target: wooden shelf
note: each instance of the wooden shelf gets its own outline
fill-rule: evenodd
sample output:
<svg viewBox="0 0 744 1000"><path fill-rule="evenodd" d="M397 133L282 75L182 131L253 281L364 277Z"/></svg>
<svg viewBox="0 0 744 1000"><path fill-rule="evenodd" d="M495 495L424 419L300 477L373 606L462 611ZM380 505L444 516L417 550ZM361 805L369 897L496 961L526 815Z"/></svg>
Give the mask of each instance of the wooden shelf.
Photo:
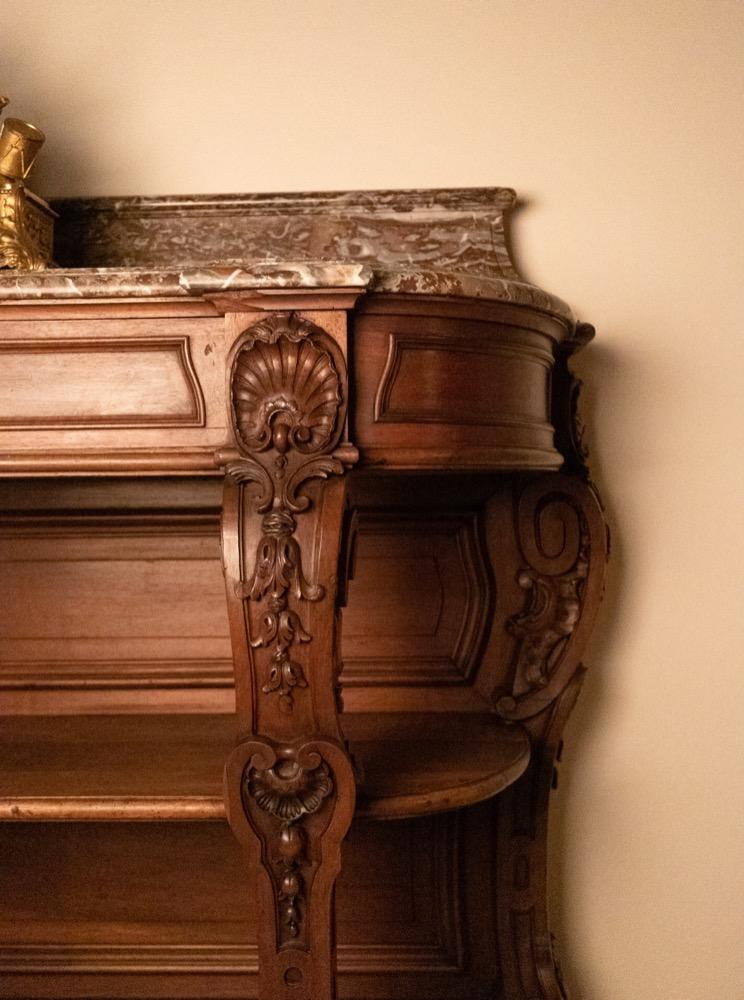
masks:
<svg viewBox="0 0 744 1000"><path fill-rule="evenodd" d="M221 715L104 716L6 717L0 723L0 821L69 822L212 821L225 819L222 792L222 768L234 742L236 725L233 716ZM425 815L472 804L495 795L522 775L529 761L530 743L522 727L501 723L491 715L389 714L344 715L343 724L361 777L356 814L370 818L390 819Z"/></svg>
<svg viewBox="0 0 744 1000"><path fill-rule="evenodd" d="M358 814L381 819L403 818L439 812L473 804L491 797L515 781L527 767L530 755L529 739L522 727L505 724L493 716L466 714L427 713L419 715L371 713L341 717L354 760L361 772L358 795Z"/></svg>

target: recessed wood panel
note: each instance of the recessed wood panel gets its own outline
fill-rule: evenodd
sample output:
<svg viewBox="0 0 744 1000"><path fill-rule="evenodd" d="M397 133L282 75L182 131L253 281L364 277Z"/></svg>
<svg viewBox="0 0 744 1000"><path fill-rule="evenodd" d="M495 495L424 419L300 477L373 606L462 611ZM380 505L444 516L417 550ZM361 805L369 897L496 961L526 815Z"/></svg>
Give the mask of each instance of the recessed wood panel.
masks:
<svg viewBox="0 0 744 1000"><path fill-rule="evenodd" d="M93 428L112 426L120 427L201 426L204 421L204 402L191 362L187 337L144 339L102 339L39 340L35 341L7 340L0 344L0 427L39 429L44 427Z"/></svg>
<svg viewBox="0 0 744 1000"><path fill-rule="evenodd" d="M251 904L252 873L246 870L240 848L225 824L71 824L0 825L0 880L3 886L3 906L0 915L0 977L6 985L19 975L46 976L52 989L56 977L66 974L213 972L252 976L256 970L256 913ZM460 819L457 813L390 824L356 821L344 849L344 865L337 889L339 967L349 978L382 976L370 997L386 997L385 974L410 975L418 985L410 995L426 998L437 976L466 980L462 930L464 881L460 869ZM78 996L73 982L69 995Z"/></svg>
<svg viewBox="0 0 744 1000"><path fill-rule="evenodd" d="M100 684L119 686L230 683L231 654L227 631L224 589L214 517L183 516L57 518L35 521L5 521L0 527L0 636L0 686L26 685L54 686Z"/></svg>
<svg viewBox="0 0 744 1000"><path fill-rule="evenodd" d="M151 513L112 516L92 513L0 519L0 689L232 688L233 676L219 544L219 522L216 515ZM343 682L349 689L375 685L398 687L472 684L493 598L476 513L392 511L360 514L354 573L342 622Z"/></svg>
<svg viewBox="0 0 744 1000"><path fill-rule="evenodd" d="M384 513L360 513L355 544L353 577L349 585L348 605L342 612L343 683L351 686L367 684L466 683L475 666L491 600L490 584L483 560L476 515L452 513L422 514L388 512Z"/></svg>
<svg viewBox="0 0 744 1000"><path fill-rule="evenodd" d="M425 422L496 426L505 422L545 423L545 393L525 393L523 379L527 365L537 366L536 376L544 378L550 363L549 354L525 347L521 348L486 341L466 343L456 340L416 338L391 333L389 343L389 354L375 401L375 420L384 422L415 423Z"/></svg>
<svg viewBox="0 0 744 1000"><path fill-rule="evenodd" d="M485 316L459 315L450 303L432 305L429 315L419 315L411 304L375 300L361 307L354 323L354 382L356 390L351 436L368 462L391 468L557 468L563 459L554 449L554 433L549 414L549 389L554 343L550 331L529 312L503 308L492 322Z"/></svg>

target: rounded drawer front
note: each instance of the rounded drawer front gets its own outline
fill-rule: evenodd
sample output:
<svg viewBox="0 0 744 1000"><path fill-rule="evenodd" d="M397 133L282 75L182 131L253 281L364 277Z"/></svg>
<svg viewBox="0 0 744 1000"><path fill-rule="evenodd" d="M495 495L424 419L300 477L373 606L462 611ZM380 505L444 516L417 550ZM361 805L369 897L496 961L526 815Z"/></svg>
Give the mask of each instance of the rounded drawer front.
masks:
<svg viewBox="0 0 744 1000"><path fill-rule="evenodd" d="M565 329L553 319L509 306L488 318L430 313L373 311L374 306L354 316L351 358L353 368L352 437L365 462L393 467L523 468L552 469L560 467L564 459L554 446L554 429L550 421L551 376L556 342L565 337Z"/></svg>

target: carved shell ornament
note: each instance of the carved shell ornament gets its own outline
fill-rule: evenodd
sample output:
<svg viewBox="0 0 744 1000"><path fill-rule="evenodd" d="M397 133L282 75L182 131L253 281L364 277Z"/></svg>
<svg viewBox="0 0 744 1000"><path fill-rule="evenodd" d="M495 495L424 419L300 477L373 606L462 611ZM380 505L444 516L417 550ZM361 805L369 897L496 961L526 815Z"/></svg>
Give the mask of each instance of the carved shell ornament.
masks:
<svg viewBox="0 0 744 1000"><path fill-rule="evenodd" d="M291 316L279 322L268 320L253 327L250 338L244 343L235 360L232 378L232 398L236 435L248 452L264 451L273 446L282 456L292 449L305 454L321 451L328 446L335 431L342 402L340 377L330 353L316 342L311 324Z"/></svg>

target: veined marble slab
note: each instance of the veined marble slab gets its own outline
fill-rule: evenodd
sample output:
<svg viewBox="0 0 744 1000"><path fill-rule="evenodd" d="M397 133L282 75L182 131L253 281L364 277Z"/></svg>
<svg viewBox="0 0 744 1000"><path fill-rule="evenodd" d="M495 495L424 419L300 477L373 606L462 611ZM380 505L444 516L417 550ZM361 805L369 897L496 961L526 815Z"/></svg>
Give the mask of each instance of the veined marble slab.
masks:
<svg viewBox="0 0 744 1000"><path fill-rule="evenodd" d="M134 297L164 297L198 295L229 291L277 289L367 288L373 277L371 270L362 264L337 264L326 262L288 262L273 264L225 262L180 270L130 267L51 268L44 271L0 271L0 300Z"/></svg>
<svg viewBox="0 0 744 1000"><path fill-rule="evenodd" d="M0 272L0 299L196 295L239 289L359 287L378 292L486 299L530 306L573 323L573 314L564 301L519 278L509 254L503 216L516 202L516 192L507 188L464 189L77 199L58 200L53 206L59 214L55 258L60 267L43 273Z"/></svg>

